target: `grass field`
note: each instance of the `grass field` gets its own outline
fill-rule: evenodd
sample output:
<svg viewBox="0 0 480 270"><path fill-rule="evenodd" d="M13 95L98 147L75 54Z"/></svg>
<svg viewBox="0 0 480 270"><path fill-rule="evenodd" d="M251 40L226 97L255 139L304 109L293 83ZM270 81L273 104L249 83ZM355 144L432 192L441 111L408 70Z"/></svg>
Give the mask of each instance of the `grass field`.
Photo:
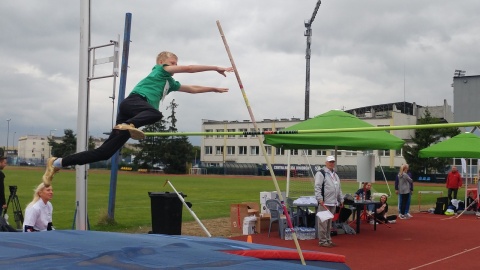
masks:
<svg viewBox="0 0 480 270"><path fill-rule="evenodd" d="M88 180L88 214L91 229L105 231L131 231L141 227L151 227L151 212L149 192L174 192L168 184L164 185L167 178L178 191L186 195L185 200L193 204L192 209L201 220L225 217L230 216L230 204L251 201L258 202L260 191L271 191L275 190L272 180L268 177L202 175L204 176L148 174L141 174L134 172L119 172L117 184L115 216L116 225L106 225L98 223L104 220L108 207L110 179L110 171L102 170L90 170ZM54 207L53 222L57 229L72 229L75 207L75 170L63 170L55 176L53 183L54 195L52 202ZM7 199L9 194L7 186L14 185L18 187L17 194L24 213L25 206L32 200L33 190L40 182L45 169L37 167L19 167L7 166L4 170L6 177L5 183ZM417 198L417 192L421 190L436 191L445 191L444 185L415 183L415 191L412 197L411 211L418 211ZM433 207L439 194L426 194L422 196L423 208ZM342 187L343 193L354 193L358 188L358 183L354 181L342 181ZM375 192L388 193L388 188L384 181L378 181L372 186ZM193 218L188 211L183 210L183 221L192 221ZM284 177L277 177L279 185L284 192L286 182ZM389 205L397 205L397 195L389 198ZM394 195L394 185L392 180L388 185ZM9 207L9 221L13 223L13 216ZM463 200L463 190L459 190L459 197ZM397 213L392 206L391 213Z"/></svg>

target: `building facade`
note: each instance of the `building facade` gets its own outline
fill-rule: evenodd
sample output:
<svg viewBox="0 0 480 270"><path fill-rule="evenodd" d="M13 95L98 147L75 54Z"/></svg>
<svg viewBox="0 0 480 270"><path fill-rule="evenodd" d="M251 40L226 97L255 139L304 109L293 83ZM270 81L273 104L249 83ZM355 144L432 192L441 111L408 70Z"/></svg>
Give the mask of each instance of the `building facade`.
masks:
<svg viewBox="0 0 480 270"><path fill-rule="evenodd" d="M51 156L51 148L48 143L49 136L37 135L28 135L19 137L18 142L18 149L17 153L18 157L18 163L23 162L31 162L37 165L44 164L47 159Z"/></svg>
<svg viewBox="0 0 480 270"><path fill-rule="evenodd" d="M243 135L239 136L229 135L212 135L202 137L201 144L201 162L203 166L222 166L226 163L243 163L266 164L258 137L254 135ZM418 119L423 116L427 107L421 106L414 103L399 102L397 103L381 104L348 110L347 112L375 126L415 125ZM288 156L286 151L290 151L290 164L324 164L325 156L334 154L334 149L302 150L285 150L271 146L265 145L267 156L272 164L288 164ZM344 165L357 165L357 155L370 154L375 154L375 166L397 167L405 163L401 150L394 150L385 149L381 150L355 151L337 151L337 164ZM256 131L251 120L233 121L202 120L202 132L235 132ZM290 119L264 119L256 123L260 131L279 131L302 121L298 118ZM433 117L441 118L446 122L453 122L453 114L450 107L445 100L443 105L437 106L429 106L428 109ZM415 130L393 130L389 132L410 144L415 134Z"/></svg>

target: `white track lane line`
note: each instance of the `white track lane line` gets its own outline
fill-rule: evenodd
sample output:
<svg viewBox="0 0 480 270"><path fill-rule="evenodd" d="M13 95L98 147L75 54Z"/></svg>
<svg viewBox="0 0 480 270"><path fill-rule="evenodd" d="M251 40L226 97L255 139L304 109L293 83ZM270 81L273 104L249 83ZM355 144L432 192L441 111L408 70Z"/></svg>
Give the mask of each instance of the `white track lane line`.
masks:
<svg viewBox="0 0 480 270"><path fill-rule="evenodd" d="M462 254L467 253L476 249L480 248L480 246L479 246L469 249L463 251L441 259L425 264L412 268L408 269L411 270L419 269L426 266L431 265L435 263L449 259Z"/></svg>

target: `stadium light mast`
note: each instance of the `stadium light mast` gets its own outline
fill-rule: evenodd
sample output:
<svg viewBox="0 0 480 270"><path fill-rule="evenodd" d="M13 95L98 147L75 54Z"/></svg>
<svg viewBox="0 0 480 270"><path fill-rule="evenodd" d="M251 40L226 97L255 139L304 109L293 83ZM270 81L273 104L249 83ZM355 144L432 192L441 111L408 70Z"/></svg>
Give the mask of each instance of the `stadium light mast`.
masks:
<svg viewBox="0 0 480 270"><path fill-rule="evenodd" d="M311 39L312 31L311 26L314 20L320 6L322 0L318 0L312 15L311 19L304 22L306 29L304 34L307 38L306 57L306 73L305 96L305 120L309 120L309 113L310 93L310 66L311 48L310 50L311 44Z"/></svg>

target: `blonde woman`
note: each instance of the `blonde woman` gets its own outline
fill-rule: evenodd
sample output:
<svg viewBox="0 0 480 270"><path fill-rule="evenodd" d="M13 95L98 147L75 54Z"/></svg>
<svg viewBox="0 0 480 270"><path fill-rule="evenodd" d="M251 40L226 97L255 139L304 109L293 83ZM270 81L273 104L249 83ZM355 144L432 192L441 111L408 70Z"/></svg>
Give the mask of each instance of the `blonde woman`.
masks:
<svg viewBox="0 0 480 270"><path fill-rule="evenodd" d="M403 164L400 168L400 170L398 176L398 192L400 199L400 211L399 218L402 219L408 219L407 212L407 208L408 210L407 204L409 204L409 198L411 190L411 186L413 182L412 178L407 174L409 168L408 164Z"/></svg>
<svg viewBox="0 0 480 270"><path fill-rule="evenodd" d="M52 220L53 207L50 201L53 196L53 189L51 185L46 185L45 183L41 183L34 191L33 200L28 205L25 211L24 228L24 232L30 232L47 231L54 230Z"/></svg>

